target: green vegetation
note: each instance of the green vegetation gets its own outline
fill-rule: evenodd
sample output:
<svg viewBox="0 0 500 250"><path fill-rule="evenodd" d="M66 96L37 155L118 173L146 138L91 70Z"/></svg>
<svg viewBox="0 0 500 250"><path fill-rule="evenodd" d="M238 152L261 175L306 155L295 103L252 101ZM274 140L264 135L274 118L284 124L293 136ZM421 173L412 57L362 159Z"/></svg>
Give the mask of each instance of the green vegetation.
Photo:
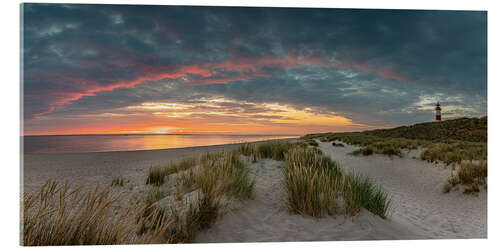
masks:
<svg viewBox="0 0 500 250"><path fill-rule="evenodd" d="M446 142L440 142L429 145L426 150L422 152L420 156L422 160L425 160L431 162L436 162L441 161L447 165L454 164L460 164L464 160L487 160L487 147L486 143L479 143L459 141L448 141Z"/></svg>
<svg viewBox="0 0 500 250"><path fill-rule="evenodd" d="M148 179L147 177L146 184L152 185L159 186L163 185L165 181L165 177L175 173L189 169L197 165L197 158L192 157L190 158L184 158L177 164L172 162L166 166L154 166L149 169Z"/></svg>
<svg viewBox="0 0 500 250"><path fill-rule="evenodd" d="M325 213L332 215L338 213L342 208L339 197L343 197L345 205L345 211L353 215L359 212L362 207L383 218L386 218L390 209L390 200L385 192L379 187L373 184L370 179L351 174L345 175L336 162L332 161L329 157L324 156L311 149L295 148L289 151L286 156L286 167L283 169L284 173L284 183L287 189L287 197L288 205L291 211L302 214L307 214L316 217L320 217Z"/></svg>
<svg viewBox="0 0 500 250"><path fill-rule="evenodd" d="M342 173L336 162L334 162L328 157L323 156L310 149L298 148L294 148L289 151L286 156L286 165L283 170L284 176L284 183L287 190L287 199L290 210L296 213L310 215L315 217L319 217L323 215L325 211L331 215L336 214L338 205L337 198L341 191Z"/></svg>
<svg viewBox="0 0 500 250"><path fill-rule="evenodd" d="M322 142L342 141L348 144L360 146L361 148L352 152L351 155L370 155L374 153L401 157L404 155L403 150L408 150L424 148L420 155L420 159L430 162L437 163L442 162L443 164L450 165L455 169L455 165L460 166L459 172L470 171L471 167L465 162L480 161L482 162L487 160L487 117L481 118L463 118L438 122L422 123L409 126L405 126L389 129L381 129L361 132L339 133L310 134L303 137L304 140L320 139ZM476 186L481 185L482 181L477 181L472 182L460 180L458 176L452 176L443 189L444 192L449 192L451 188L459 184L468 185L467 192L474 192L479 190ZM486 176L487 168L486 164L480 165L483 172L483 176ZM337 143L333 142L332 145L336 146Z"/></svg>
<svg viewBox="0 0 500 250"><path fill-rule="evenodd" d="M295 144L287 142L277 141L273 141L275 142L269 142L263 143L258 145L257 150L259 157L264 158L270 158L274 160L281 161L285 160L285 153L294 146L295 146Z"/></svg>
<svg viewBox="0 0 500 250"><path fill-rule="evenodd" d="M358 213L362 207L381 217L386 218L390 209L391 202L387 193L377 186L367 177L355 174L349 174L344 176L343 187L344 198L348 210L352 213Z"/></svg>
<svg viewBox="0 0 500 250"><path fill-rule="evenodd" d="M165 197L165 193L161 188L157 187L152 187L154 188L150 188L145 198L144 199L144 203L148 205L146 206L151 206L151 205Z"/></svg>
<svg viewBox="0 0 500 250"><path fill-rule="evenodd" d="M422 123L409 126L403 126L391 129L382 129L363 132L364 134L369 135L386 138L401 138L423 140L431 141L452 140L475 142L487 142L487 116L480 118L462 118L451 120L447 120L439 122L434 122Z"/></svg>
<svg viewBox="0 0 500 250"><path fill-rule="evenodd" d="M443 192L447 193L454 187L459 184L465 185L464 193L468 194L475 193L480 191L479 186L486 186L487 172L487 164L485 161L475 162L469 161L465 161L461 163L461 164L457 174L450 177L444 187Z"/></svg>
<svg viewBox="0 0 500 250"><path fill-rule="evenodd" d="M121 177L114 177L112 180L111 186L124 186L125 180Z"/></svg>

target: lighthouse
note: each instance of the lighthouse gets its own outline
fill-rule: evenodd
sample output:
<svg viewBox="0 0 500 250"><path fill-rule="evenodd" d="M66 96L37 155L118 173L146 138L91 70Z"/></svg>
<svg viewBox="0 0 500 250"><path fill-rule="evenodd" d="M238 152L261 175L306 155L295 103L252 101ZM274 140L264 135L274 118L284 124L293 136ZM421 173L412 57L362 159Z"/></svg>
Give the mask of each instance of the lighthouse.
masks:
<svg viewBox="0 0 500 250"><path fill-rule="evenodd" d="M436 110L435 120L437 121L441 121L441 110L439 102L436 105L435 112Z"/></svg>

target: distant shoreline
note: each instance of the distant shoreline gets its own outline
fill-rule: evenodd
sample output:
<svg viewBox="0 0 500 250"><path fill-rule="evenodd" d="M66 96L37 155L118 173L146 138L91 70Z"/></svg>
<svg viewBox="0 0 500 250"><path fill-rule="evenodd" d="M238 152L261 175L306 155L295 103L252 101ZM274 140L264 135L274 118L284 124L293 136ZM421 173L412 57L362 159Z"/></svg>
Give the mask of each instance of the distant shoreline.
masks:
<svg viewBox="0 0 500 250"><path fill-rule="evenodd" d="M44 134L38 135L20 135L20 137L30 137L53 136L132 136L139 135L137 136L154 135L160 135L164 136L173 135L199 136L295 136L299 137L305 135L303 134L214 134L208 133L204 134L204 133L199 134L193 133L189 133L185 134L181 133L169 133L171 134L165 133L130 133L128 134L54 134L42 135Z"/></svg>
<svg viewBox="0 0 500 250"><path fill-rule="evenodd" d="M137 153L158 152L165 151L163 152L178 150L201 150L206 149L217 148L222 147L220 148L232 147L247 143L262 143L270 141L287 140L294 140L300 138L300 136L290 138L272 139L256 141L248 142L243 142L231 143L208 145L198 146L176 147L160 149L149 149L127 150L105 151L78 152L70 152L48 153L41 153L37 152L31 153L22 152L22 155L48 155L52 156L63 155L82 155L105 154L112 154L133 153Z"/></svg>

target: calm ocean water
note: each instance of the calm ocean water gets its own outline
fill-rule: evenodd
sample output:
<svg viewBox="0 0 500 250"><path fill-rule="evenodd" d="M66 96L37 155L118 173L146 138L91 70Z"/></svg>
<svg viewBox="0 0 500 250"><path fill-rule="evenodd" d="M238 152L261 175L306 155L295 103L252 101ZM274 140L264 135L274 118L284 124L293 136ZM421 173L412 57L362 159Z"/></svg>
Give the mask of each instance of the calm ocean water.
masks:
<svg viewBox="0 0 500 250"><path fill-rule="evenodd" d="M257 141L273 139L295 138L299 136L266 135L59 135L55 136L24 136L24 153L65 153L88 152L125 151L177 148L226 144Z"/></svg>

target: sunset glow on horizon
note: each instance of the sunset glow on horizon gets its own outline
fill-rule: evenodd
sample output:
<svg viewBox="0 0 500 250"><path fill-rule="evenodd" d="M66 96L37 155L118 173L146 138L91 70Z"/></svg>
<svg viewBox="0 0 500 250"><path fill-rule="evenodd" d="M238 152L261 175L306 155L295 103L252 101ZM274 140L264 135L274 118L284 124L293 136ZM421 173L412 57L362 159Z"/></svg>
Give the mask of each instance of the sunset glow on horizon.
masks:
<svg viewBox="0 0 500 250"><path fill-rule="evenodd" d="M309 133L359 131L425 122L433 119L433 107L438 100L442 106L444 119L466 116L482 116L487 114L486 53L486 14L482 12L439 11L255 8L62 4L23 4L23 128L22 135L105 134L244 134L303 135Z"/></svg>

